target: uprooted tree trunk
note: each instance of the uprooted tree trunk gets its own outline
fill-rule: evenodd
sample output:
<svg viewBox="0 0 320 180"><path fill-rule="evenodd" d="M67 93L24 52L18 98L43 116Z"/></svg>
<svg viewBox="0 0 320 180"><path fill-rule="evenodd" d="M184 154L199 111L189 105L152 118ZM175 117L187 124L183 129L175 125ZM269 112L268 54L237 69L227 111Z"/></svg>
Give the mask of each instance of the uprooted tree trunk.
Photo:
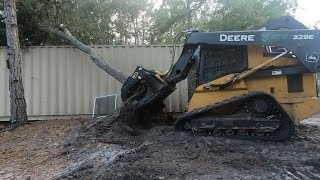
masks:
<svg viewBox="0 0 320 180"><path fill-rule="evenodd" d="M84 44L72 35L62 24L59 29L51 30L53 29L46 29L46 30L67 42L70 45L74 46L81 51L89 55L91 60L101 69L121 83L123 84L127 78L127 76L109 64L107 62L104 58L97 54L93 48ZM111 121L103 122L106 123L110 126L116 126L118 125L115 125L120 123L122 127L128 131L134 131L129 126L133 120L134 119L132 114L133 110L132 109L132 105L127 103L124 103L124 104L121 108L114 112L112 116ZM101 123L98 119L94 124L98 124ZM130 121L127 120L130 119Z"/></svg>
<svg viewBox="0 0 320 180"><path fill-rule="evenodd" d="M53 29L45 30L66 41L70 45L72 45L83 52L89 55L91 60L101 69L121 83L123 84L127 78L127 76L107 63L107 61L96 53L94 49L86 45L85 45L72 35L66 28L61 25L59 29L51 30ZM128 102L130 103L124 103L122 107L116 111L114 113L111 117L112 120L104 123L107 123L109 125L114 125L120 122L123 128L124 128L128 131L132 132L134 130L130 127L134 127L138 124L143 124L144 127L149 127L151 122L149 118L145 118L139 119L141 114L135 114L134 107L134 103ZM165 119L167 119L167 115L163 115L161 119L161 123ZM97 121L93 124L99 124L101 121ZM151 110L152 114L149 116L154 116L155 112L154 114ZM159 121L157 117L156 119L157 123ZM144 113L143 116L147 116ZM148 121L143 121L148 119Z"/></svg>
<svg viewBox="0 0 320 180"><path fill-rule="evenodd" d="M64 26L60 26L60 28L56 30L49 30L51 33L66 41L69 44L74 46L83 52L89 55L91 60L101 69L103 70L118 81L123 84L127 78L127 76L123 73L113 67L105 61L106 60L96 53L94 49L84 44L72 35Z"/></svg>

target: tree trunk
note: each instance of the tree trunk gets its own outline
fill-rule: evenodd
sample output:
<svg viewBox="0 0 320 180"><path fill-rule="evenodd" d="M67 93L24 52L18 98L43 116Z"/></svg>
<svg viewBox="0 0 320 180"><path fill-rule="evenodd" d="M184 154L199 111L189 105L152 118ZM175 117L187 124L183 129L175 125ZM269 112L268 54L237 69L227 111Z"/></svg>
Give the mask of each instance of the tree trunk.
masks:
<svg viewBox="0 0 320 180"><path fill-rule="evenodd" d="M10 103L10 108L11 118L10 116L11 127L14 128L28 123L27 115L26 110L26 104L24 96L24 91L22 79L21 64L21 60L22 61L20 48L19 41L18 31L16 9L16 4L15 0L4 0L4 9L6 28L7 41L8 51L8 57L9 79Z"/></svg>
<svg viewBox="0 0 320 180"><path fill-rule="evenodd" d="M101 69L103 70L114 78L118 81L123 84L127 78L127 76L118 70L113 67L104 60L104 58L103 58L96 53L94 49L90 47L85 45L73 36L72 35L65 27L62 26L58 29L60 30L49 30L51 33L61 38L67 42L69 44L74 46L83 52L89 55L91 60Z"/></svg>

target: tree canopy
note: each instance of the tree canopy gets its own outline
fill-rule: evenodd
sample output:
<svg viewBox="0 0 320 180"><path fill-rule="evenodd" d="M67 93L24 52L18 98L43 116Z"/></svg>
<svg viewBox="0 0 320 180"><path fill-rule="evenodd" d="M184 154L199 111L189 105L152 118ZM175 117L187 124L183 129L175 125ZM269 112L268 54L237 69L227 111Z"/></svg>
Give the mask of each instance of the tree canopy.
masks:
<svg viewBox="0 0 320 180"><path fill-rule="evenodd" d="M54 0L18 0L17 7L19 30L21 43L26 46L37 45L60 45L65 43L42 29L42 27L56 27L62 23L76 36L85 44L171 44L174 34L187 29L187 0L144 0ZM268 20L293 13L297 5L296 0L190 0L192 23L193 28L209 31L237 30L256 29L264 24ZM2 19L0 26L0 39L1 45L6 45L4 22Z"/></svg>

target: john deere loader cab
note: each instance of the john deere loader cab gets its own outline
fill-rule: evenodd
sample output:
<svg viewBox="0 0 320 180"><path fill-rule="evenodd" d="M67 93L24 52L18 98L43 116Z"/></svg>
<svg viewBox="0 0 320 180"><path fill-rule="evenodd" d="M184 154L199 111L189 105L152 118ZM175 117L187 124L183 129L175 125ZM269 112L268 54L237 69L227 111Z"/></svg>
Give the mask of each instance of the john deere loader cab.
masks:
<svg viewBox="0 0 320 180"><path fill-rule="evenodd" d="M161 74L157 71L147 70L138 66L132 76L128 78L122 89L122 100L134 102L137 116L162 103L164 99L174 91L176 84L185 79L193 65L197 64L197 87L188 105L188 111L177 118L175 128L181 131L189 131L193 133L244 139L274 141L281 141L290 138L294 132L294 122L298 122L320 111L320 101L317 94L315 73L320 71L320 39L320 30L309 30L303 25L291 17L286 16L270 22L262 29L255 31L246 31L210 32L194 31L186 32L187 39L180 57L167 74Z"/></svg>

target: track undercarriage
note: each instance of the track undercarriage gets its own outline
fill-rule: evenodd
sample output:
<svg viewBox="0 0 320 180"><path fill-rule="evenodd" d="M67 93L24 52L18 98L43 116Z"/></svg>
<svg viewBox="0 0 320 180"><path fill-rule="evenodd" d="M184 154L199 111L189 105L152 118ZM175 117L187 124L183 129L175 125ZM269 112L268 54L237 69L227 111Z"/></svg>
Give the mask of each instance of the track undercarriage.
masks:
<svg viewBox="0 0 320 180"><path fill-rule="evenodd" d="M274 141L282 141L291 137L294 132L294 125L293 121L273 97L263 92L251 92L245 94L198 109L183 114L175 121L175 128L180 131L188 131L192 133L202 135L225 136L229 138L233 138L251 140Z"/></svg>

